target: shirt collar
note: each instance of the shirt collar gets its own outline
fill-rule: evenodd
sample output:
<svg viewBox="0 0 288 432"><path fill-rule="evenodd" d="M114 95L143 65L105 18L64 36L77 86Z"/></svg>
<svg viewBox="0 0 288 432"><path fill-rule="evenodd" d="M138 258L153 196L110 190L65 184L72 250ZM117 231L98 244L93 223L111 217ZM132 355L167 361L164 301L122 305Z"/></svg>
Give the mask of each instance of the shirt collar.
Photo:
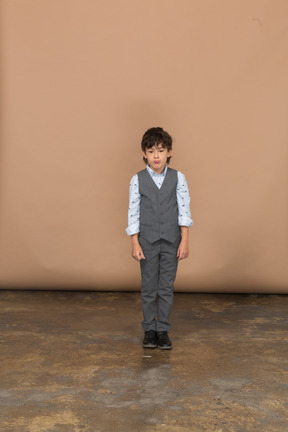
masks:
<svg viewBox="0 0 288 432"><path fill-rule="evenodd" d="M168 166L166 164L164 171L163 169L162 173L159 174L155 173L156 172L152 170L148 164L147 166L147 171L148 171L150 175L155 177L156 176L158 177L163 176L165 177L167 170Z"/></svg>

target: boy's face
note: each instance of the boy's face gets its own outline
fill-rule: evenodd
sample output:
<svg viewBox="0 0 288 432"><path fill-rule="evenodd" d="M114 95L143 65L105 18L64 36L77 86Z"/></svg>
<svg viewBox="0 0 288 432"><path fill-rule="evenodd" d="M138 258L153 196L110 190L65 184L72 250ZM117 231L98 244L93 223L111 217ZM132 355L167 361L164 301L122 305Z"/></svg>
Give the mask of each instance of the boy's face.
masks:
<svg viewBox="0 0 288 432"><path fill-rule="evenodd" d="M167 160L168 157L171 156L172 151L169 151L165 148L163 148L161 143L156 146L155 145L151 148L147 149L143 152L143 156L145 157L148 162L148 164L152 170L158 174L160 174L165 168Z"/></svg>

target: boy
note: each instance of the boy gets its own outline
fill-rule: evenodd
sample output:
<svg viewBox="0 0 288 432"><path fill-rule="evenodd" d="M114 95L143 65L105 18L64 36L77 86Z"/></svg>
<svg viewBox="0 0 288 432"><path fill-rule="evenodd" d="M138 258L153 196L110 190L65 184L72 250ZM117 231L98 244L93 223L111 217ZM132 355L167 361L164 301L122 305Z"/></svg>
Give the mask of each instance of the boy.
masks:
<svg viewBox="0 0 288 432"><path fill-rule="evenodd" d="M172 137L160 127L156 127L147 130L143 136L141 146L146 168L134 175L130 183L129 196L128 227L125 232L131 237L133 258L140 262L141 270L141 294L143 317L142 325L145 333L143 344L144 348L172 349L172 344L168 334L170 327L169 318L173 301L173 286L176 275L178 261L187 258L189 254L188 237L188 229L193 223L190 213L190 200L188 187L184 175L178 171L168 168L172 152Z"/></svg>

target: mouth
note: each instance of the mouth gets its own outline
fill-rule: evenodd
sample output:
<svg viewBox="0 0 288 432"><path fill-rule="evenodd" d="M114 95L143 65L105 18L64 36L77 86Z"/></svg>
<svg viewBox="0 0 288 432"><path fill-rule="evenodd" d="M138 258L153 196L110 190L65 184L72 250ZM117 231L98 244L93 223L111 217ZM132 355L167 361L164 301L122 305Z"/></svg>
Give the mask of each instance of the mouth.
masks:
<svg viewBox="0 0 288 432"><path fill-rule="evenodd" d="M160 162L158 161L154 161L155 164L158 164Z"/></svg>

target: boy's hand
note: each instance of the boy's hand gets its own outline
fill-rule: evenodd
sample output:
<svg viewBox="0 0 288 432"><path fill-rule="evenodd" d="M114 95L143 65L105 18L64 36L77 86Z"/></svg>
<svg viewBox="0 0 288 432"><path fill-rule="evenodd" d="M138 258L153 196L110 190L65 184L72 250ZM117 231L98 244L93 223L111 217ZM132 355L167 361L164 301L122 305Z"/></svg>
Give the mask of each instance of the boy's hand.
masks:
<svg viewBox="0 0 288 432"><path fill-rule="evenodd" d="M188 235L189 231L189 228L185 226L181 226L181 232L182 238L180 244L178 248L177 255L178 261L185 259L189 256L189 239Z"/></svg>
<svg viewBox="0 0 288 432"><path fill-rule="evenodd" d="M136 234L131 236L132 244L132 251L131 253L132 257L138 261L142 260L140 259L145 259L145 257L141 247L138 240L138 234Z"/></svg>
<svg viewBox="0 0 288 432"><path fill-rule="evenodd" d="M188 258L189 254L188 240L182 239L178 248L177 255L178 261Z"/></svg>
<svg viewBox="0 0 288 432"><path fill-rule="evenodd" d="M140 245L136 245L134 246L133 244L132 249L132 257L138 261L142 260L140 259L145 259L145 258L144 254Z"/></svg>

